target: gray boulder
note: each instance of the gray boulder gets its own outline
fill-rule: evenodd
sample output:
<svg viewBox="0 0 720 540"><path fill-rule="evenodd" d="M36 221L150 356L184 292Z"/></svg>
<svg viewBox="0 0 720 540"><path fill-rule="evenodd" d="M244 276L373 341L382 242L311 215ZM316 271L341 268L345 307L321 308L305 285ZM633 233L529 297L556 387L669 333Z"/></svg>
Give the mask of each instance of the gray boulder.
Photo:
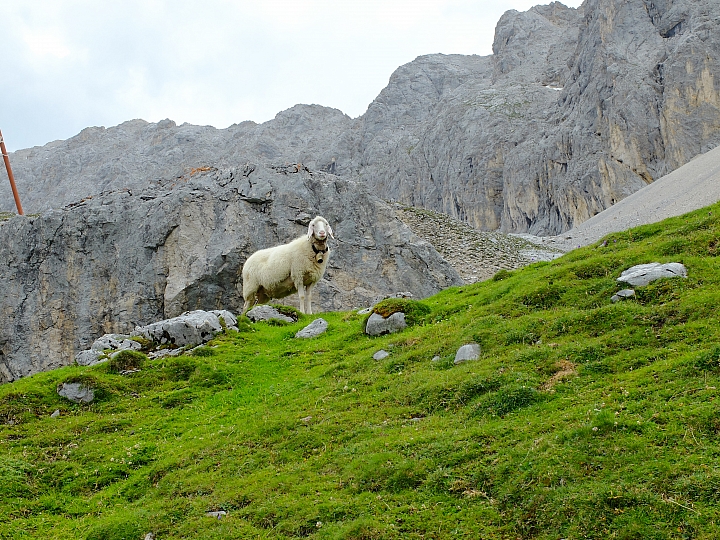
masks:
<svg viewBox="0 0 720 540"><path fill-rule="evenodd" d="M406 328L407 324L405 320L405 314L401 312L397 312L390 315L387 319L378 314L374 313L370 316L366 324L365 332L369 335L374 336L390 333L398 332Z"/></svg>
<svg viewBox="0 0 720 540"><path fill-rule="evenodd" d="M476 343L472 343L461 346L456 353L454 361L454 365L460 364L464 362L477 360L480 356L480 345Z"/></svg>
<svg viewBox="0 0 720 540"><path fill-rule="evenodd" d="M667 278L680 277L687 278L687 271L685 266L680 263L648 263L634 266L627 270L623 271L617 281L627 283L632 286L644 286L658 279Z"/></svg>
<svg viewBox="0 0 720 540"><path fill-rule="evenodd" d="M253 322L258 322L258 321L275 319L291 323L296 322L296 320L279 312L276 308L268 305L258 305L246 312L246 316Z"/></svg>
<svg viewBox="0 0 720 540"><path fill-rule="evenodd" d="M227 310L210 310L218 319L221 324L224 324L227 329L233 330L237 331L237 318L234 314Z"/></svg>
<svg viewBox="0 0 720 540"><path fill-rule="evenodd" d="M296 333L295 336L297 338L310 338L318 336L325 332L328 328L328 324L326 320L322 318L318 318L301 330Z"/></svg>
<svg viewBox="0 0 720 540"><path fill-rule="evenodd" d="M218 318L214 313L201 310L195 310L170 319L164 320L142 327L137 327L131 335L139 336L159 344L170 344L179 346L204 344L223 330Z"/></svg>
<svg viewBox="0 0 720 540"><path fill-rule="evenodd" d="M94 341L91 347L92 350L101 351L109 349L117 350L120 346L120 343L128 338L130 336L119 334L105 334L99 338Z"/></svg>
<svg viewBox="0 0 720 540"><path fill-rule="evenodd" d="M100 351L93 349L89 349L91 350L82 351L78 353L75 357L75 361L78 365L83 366L91 366L102 362L101 357L105 355Z"/></svg>
<svg viewBox="0 0 720 540"><path fill-rule="evenodd" d="M94 399L94 389L79 383L61 383L57 389L57 393L61 396L75 403L91 403Z"/></svg>

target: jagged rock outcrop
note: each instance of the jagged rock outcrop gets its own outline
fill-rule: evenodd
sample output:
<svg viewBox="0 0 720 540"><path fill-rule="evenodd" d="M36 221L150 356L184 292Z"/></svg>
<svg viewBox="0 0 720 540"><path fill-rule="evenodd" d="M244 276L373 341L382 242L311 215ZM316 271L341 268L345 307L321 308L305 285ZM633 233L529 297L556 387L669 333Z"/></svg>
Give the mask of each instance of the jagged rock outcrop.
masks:
<svg viewBox="0 0 720 540"><path fill-rule="evenodd" d="M337 110L315 105L297 105L262 125L246 122L223 129L176 124L168 120L151 125L138 119L113 128L88 128L70 140L16 152L11 157L27 212L37 212L110 189L137 188L159 180L186 179L195 168L231 166L248 161L275 164L296 163L361 180L382 197L446 213L480 229L548 235L564 232L720 143L720 3L714 0L588 0L577 10L556 2L523 12L508 11L497 24L492 56L427 55L398 68L364 115L353 120ZM0 181L0 210L13 210L8 187Z"/></svg>
<svg viewBox="0 0 720 540"><path fill-rule="evenodd" d="M40 217L17 217L0 223L0 365L0 382L71 363L77 351L88 349L97 337L110 333L128 334L135 328L194 309L239 311L242 305L239 269L248 256L258 249L281 243L305 234L310 217L320 213L331 222L337 240L330 243L334 254L324 280L317 285L315 303L323 310L348 309L369 304L400 289L422 298L463 280L429 243L419 239L395 215L395 210L352 181L324 173L314 173L302 167L272 168L248 166L199 172L171 187L118 191L87 199L63 209L46 212Z"/></svg>

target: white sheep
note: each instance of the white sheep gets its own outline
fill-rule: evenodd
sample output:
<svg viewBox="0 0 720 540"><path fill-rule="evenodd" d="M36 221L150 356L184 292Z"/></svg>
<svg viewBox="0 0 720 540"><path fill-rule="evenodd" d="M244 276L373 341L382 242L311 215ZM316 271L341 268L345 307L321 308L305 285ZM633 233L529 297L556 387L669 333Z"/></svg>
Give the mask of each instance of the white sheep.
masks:
<svg viewBox="0 0 720 540"><path fill-rule="evenodd" d="M325 218L317 216L308 224L307 236L302 236L286 244L260 250L252 254L243 265L242 272L244 305L241 316L253 305L265 303L274 298L279 299L297 292L300 300L300 312L311 315L311 300L313 288L324 275L329 259L328 235L334 239L332 229Z"/></svg>

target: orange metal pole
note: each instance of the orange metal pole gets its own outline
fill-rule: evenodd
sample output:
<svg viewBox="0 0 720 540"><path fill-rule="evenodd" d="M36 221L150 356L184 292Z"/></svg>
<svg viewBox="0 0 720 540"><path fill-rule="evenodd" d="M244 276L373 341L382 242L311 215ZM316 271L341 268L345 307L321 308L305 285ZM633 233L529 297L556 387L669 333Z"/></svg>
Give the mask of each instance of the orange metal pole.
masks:
<svg viewBox="0 0 720 540"><path fill-rule="evenodd" d="M8 155L4 141L1 131L0 132L0 148L7 172L11 186L16 205L19 215L23 215L23 211L18 192L15 183L13 174Z"/></svg>

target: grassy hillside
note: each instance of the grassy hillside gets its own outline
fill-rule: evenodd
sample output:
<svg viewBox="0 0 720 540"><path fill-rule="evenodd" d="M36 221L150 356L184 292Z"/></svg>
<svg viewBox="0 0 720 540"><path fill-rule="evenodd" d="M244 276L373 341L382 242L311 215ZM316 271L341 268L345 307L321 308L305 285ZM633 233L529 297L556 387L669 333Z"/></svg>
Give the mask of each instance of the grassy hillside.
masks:
<svg viewBox="0 0 720 540"><path fill-rule="evenodd" d="M430 312L417 311L417 324L401 333L373 339L362 334L363 317L355 313L324 313L329 332L310 341L293 338L315 315L288 326L259 323L221 337L189 356L144 362L140 372L122 377L112 365L64 368L0 386L0 538L142 539L150 531L159 539L213 538L419 539L424 538L643 539L720 537L720 328L718 310L720 303L720 204L682 217L608 237L606 242L571 252L558 260L498 274L492 281L447 290L423 302ZM635 299L612 304L618 274L633 265L652 261L685 263L690 277L661 280L638 290ZM85 380L99 388L93 405L74 405L55 394L59 382ZM481 360L453 365L456 348L472 340L482 345ZM372 360L380 348L391 352L385 360ZM210 511L228 512L221 520L205 516Z"/></svg>

